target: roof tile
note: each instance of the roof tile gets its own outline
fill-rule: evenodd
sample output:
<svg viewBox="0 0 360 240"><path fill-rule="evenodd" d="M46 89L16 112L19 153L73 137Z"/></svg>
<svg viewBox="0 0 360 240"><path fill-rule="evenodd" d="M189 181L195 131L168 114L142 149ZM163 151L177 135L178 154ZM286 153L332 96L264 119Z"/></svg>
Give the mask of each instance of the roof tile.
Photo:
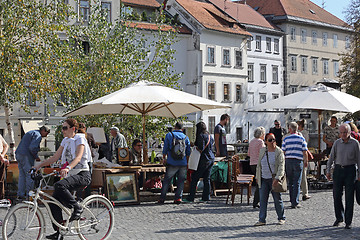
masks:
<svg viewBox="0 0 360 240"><path fill-rule="evenodd" d="M212 4L193 0L175 0L190 14L201 24L206 28L212 30L230 33L245 35L251 36L251 34L247 32L244 28L237 24L235 20L229 17L222 12L218 9Z"/></svg>
<svg viewBox="0 0 360 240"><path fill-rule="evenodd" d="M321 22L325 23L344 27L348 25L345 22L330 13L309 0L247 0L246 3L254 8L258 8L258 12L264 15L285 16L285 15L307 19Z"/></svg>
<svg viewBox="0 0 360 240"><path fill-rule="evenodd" d="M157 8L161 6L156 0L121 0L124 5L126 5L141 6L146 7Z"/></svg>
<svg viewBox="0 0 360 240"><path fill-rule="evenodd" d="M241 23L246 24L258 26L273 29L278 29L275 27L266 20L260 13L256 12L253 8L248 5L235 3L231 1L225 0L208 0L211 2L219 8L226 12L232 17L236 19Z"/></svg>

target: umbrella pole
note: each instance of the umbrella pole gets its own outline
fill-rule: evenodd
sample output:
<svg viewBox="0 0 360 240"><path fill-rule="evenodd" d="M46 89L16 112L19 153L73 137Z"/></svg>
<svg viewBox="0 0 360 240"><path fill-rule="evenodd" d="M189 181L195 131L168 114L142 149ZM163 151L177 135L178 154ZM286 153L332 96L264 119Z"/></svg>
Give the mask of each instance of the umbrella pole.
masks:
<svg viewBox="0 0 360 240"><path fill-rule="evenodd" d="M146 119L145 114L142 114L142 118L143 132L143 140L142 138L143 146L143 155L144 163L147 164L148 162L148 151L146 142L145 129L145 121Z"/></svg>
<svg viewBox="0 0 360 240"><path fill-rule="evenodd" d="M320 149L321 141L321 124L322 114L322 110L318 110L318 150L320 154L321 151L321 147Z"/></svg>

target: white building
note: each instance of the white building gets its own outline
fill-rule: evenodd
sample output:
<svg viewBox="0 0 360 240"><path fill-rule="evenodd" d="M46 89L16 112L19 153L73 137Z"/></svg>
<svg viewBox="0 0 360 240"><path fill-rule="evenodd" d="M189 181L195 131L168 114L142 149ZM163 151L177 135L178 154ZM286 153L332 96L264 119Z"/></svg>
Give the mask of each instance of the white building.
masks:
<svg viewBox="0 0 360 240"><path fill-rule="evenodd" d="M243 132L246 121L245 107L247 87L247 68L246 43L250 35L245 29L233 19L218 9L213 4L192 0L171 0L167 2L165 9L172 15L178 14L181 22L193 31L192 38L192 45L188 45L188 53L187 70L181 83L185 91L216 101L225 103L232 107L229 109L223 109L203 111L195 115L189 115L190 120L198 121L201 120L206 123L210 132L213 133L214 127L220 120L220 116L227 112L230 116L230 123L227 127L227 137L228 143L233 143L244 138Z"/></svg>
<svg viewBox="0 0 360 240"><path fill-rule="evenodd" d="M231 1L215 0L209 0L214 4L246 27L247 31L251 33L252 37L247 42L247 68L248 74L247 95L246 108L277 98L283 94L283 37L284 33L278 28L268 22L262 15L258 13L248 5L235 3ZM275 119L284 122L284 112L257 112L255 113L247 112L246 117L246 124L244 137L248 139L252 139L255 128L261 126L265 127L268 132Z"/></svg>

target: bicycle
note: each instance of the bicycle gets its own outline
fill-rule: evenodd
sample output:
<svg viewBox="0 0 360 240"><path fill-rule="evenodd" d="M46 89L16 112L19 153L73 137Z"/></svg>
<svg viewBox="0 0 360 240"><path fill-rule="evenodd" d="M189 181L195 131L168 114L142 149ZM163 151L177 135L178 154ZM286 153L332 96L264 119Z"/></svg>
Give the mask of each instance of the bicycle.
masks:
<svg viewBox="0 0 360 240"><path fill-rule="evenodd" d="M104 240L109 238L113 229L114 223L114 207L108 199L101 195L91 195L85 198L80 204L84 209L79 220L69 221L72 211L64 206L57 200L48 194L42 191L42 187L48 185L51 176L55 175L56 171L44 176L40 173L33 174L35 185L35 189L29 192L29 196L32 197L32 201L24 201L10 208L3 222L2 234L3 240L35 239L41 240L45 233L45 221L43 211L39 206L38 202L42 203L50 217L51 222L58 227L61 236L69 236L78 235L81 240L97 240L102 239ZM49 204L55 204L62 209L64 222L59 223L55 220L51 212Z"/></svg>

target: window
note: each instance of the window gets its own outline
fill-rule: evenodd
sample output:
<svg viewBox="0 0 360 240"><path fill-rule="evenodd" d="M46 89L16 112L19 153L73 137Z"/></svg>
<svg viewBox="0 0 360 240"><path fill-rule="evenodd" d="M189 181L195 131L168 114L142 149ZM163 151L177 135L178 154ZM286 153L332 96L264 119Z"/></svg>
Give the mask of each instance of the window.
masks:
<svg viewBox="0 0 360 240"><path fill-rule="evenodd" d="M279 53L279 39L274 39L274 53Z"/></svg>
<svg viewBox="0 0 360 240"><path fill-rule="evenodd" d="M317 45L317 31L312 31L312 43L313 45Z"/></svg>
<svg viewBox="0 0 360 240"><path fill-rule="evenodd" d="M228 49L223 49L223 66L229 66L230 64L230 50Z"/></svg>
<svg viewBox="0 0 360 240"><path fill-rule="evenodd" d="M271 38L270 37L266 37L266 50L267 52L271 52Z"/></svg>
<svg viewBox="0 0 360 240"><path fill-rule="evenodd" d="M328 35L325 31L323 34L323 46L327 46L328 36Z"/></svg>
<svg viewBox="0 0 360 240"><path fill-rule="evenodd" d="M274 94L273 92L272 97L272 99L276 99L279 98L279 94Z"/></svg>
<svg viewBox="0 0 360 240"><path fill-rule="evenodd" d="M215 64L215 48L213 47L208 47L207 50L207 63L210 64Z"/></svg>
<svg viewBox="0 0 360 240"><path fill-rule="evenodd" d="M210 134L214 134L215 124L215 116L209 116L208 119L208 129Z"/></svg>
<svg viewBox="0 0 360 240"><path fill-rule="evenodd" d="M236 97L235 101L238 102L242 102L242 85L240 84L236 84Z"/></svg>
<svg viewBox="0 0 360 240"><path fill-rule="evenodd" d="M302 43L306 43L307 32L306 29L301 29L301 41Z"/></svg>
<svg viewBox="0 0 360 240"><path fill-rule="evenodd" d="M318 74L318 59L316 58L312 58L312 74Z"/></svg>
<svg viewBox="0 0 360 240"><path fill-rule="evenodd" d="M36 100L35 102L33 93L34 89L29 87L28 86L28 90L27 94L28 94L25 100L25 104L28 106L36 106Z"/></svg>
<svg viewBox="0 0 360 240"><path fill-rule="evenodd" d="M334 76L337 77L339 76L339 62L337 61L332 62L334 63Z"/></svg>
<svg viewBox="0 0 360 240"><path fill-rule="evenodd" d="M89 0L80 0L79 3L79 20L82 21L87 22L89 21L90 11L90 5Z"/></svg>
<svg viewBox="0 0 360 240"><path fill-rule="evenodd" d="M261 36L256 36L256 49L257 51L261 51Z"/></svg>
<svg viewBox="0 0 360 240"><path fill-rule="evenodd" d="M242 66L242 51L237 49L236 51L235 49L235 67L241 68Z"/></svg>
<svg viewBox="0 0 360 240"><path fill-rule="evenodd" d="M338 36L339 35L335 34L333 36L333 47L336 48L338 47Z"/></svg>
<svg viewBox="0 0 360 240"><path fill-rule="evenodd" d="M224 85L223 83L223 101L228 102L230 101L230 85L229 83L225 83Z"/></svg>
<svg viewBox="0 0 360 240"><path fill-rule="evenodd" d="M278 80L278 66L272 66L272 83L276 83L280 82Z"/></svg>
<svg viewBox="0 0 360 240"><path fill-rule="evenodd" d="M108 22L110 23L111 21L111 2L101 2L101 7L105 14L107 21Z"/></svg>
<svg viewBox="0 0 360 240"><path fill-rule="evenodd" d="M296 59L297 61L296 56L290 56L291 66L291 71L296 72L297 70L297 64Z"/></svg>
<svg viewBox="0 0 360 240"><path fill-rule="evenodd" d="M351 37L347 36L345 38L345 48L348 49L350 48L350 38Z"/></svg>
<svg viewBox="0 0 360 240"><path fill-rule="evenodd" d="M262 83L266 83L266 65L260 65L260 82Z"/></svg>
<svg viewBox="0 0 360 240"><path fill-rule="evenodd" d="M291 93L296 93L297 91L297 86L290 86L291 90Z"/></svg>
<svg viewBox="0 0 360 240"><path fill-rule="evenodd" d="M252 64L248 64L248 82L254 82L254 65Z"/></svg>
<svg viewBox="0 0 360 240"><path fill-rule="evenodd" d="M307 58L306 56L302 56L301 59L301 73L307 73Z"/></svg>
<svg viewBox="0 0 360 240"><path fill-rule="evenodd" d="M291 27L290 30L290 41L296 41L296 31L295 27Z"/></svg>
<svg viewBox="0 0 360 240"><path fill-rule="evenodd" d="M215 83L208 83L208 99L213 100L215 100Z"/></svg>
<svg viewBox="0 0 360 240"><path fill-rule="evenodd" d="M251 41L249 38L247 41L247 50L250 51L251 51Z"/></svg>
<svg viewBox="0 0 360 240"><path fill-rule="evenodd" d="M265 103L266 101L266 93L260 93L259 96L259 101L260 105L261 103Z"/></svg>
<svg viewBox="0 0 360 240"><path fill-rule="evenodd" d="M323 73L324 75L328 75L329 73L329 61L325 59L323 61Z"/></svg>

